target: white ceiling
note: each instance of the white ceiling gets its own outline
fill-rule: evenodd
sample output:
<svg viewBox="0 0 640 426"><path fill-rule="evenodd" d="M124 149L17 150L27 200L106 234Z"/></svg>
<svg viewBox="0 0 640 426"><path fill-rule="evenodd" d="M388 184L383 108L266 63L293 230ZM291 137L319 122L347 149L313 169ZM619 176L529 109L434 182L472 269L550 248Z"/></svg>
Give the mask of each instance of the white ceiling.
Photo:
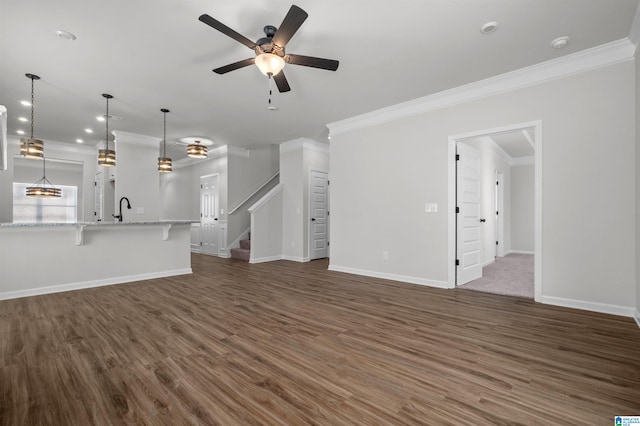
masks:
<svg viewBox="0 0 640 426"><path fill-rule="evenodd" d="M30 97L30 82L23 74L32 72L43 78L36 82L35 136L42 139L73 143L80 137L89 146L104 138L105 128L95 117L104 113L105 103L101 93L113 94L109 112L125 119L110 123L110 129L162 137L162 107L172 110L167 117L167 141L171 144L186 136L204 136L219 144L254 147L305 137L326 142L325 124L628 37L639 0L345 0L337 1L301 0L295 3L309 13L309 17L287 46L287 52L340 60L337 72L287 65L284 70L293 91L272 97L279 111L267 111L268 81L253 65L224 75L213 74L212 69L253 56L253 51L197 20L205 12L252 40L262 37L264 24L280 25L292 2L279 0L109 0L0 0L0 103L9 110L8 133L14 135L19 128L29 132L29 123L18 122L18 116L29 117L29 110L18 103ZM567 47L558 51L550 46L551 40L564 35L572 37ZM499 30L487 36L479 28L488 21L498 21ZM56 30L70 31L78 37L74 42L57 38ZM88 127L96 132L91 136L83 131Z"/></svg>

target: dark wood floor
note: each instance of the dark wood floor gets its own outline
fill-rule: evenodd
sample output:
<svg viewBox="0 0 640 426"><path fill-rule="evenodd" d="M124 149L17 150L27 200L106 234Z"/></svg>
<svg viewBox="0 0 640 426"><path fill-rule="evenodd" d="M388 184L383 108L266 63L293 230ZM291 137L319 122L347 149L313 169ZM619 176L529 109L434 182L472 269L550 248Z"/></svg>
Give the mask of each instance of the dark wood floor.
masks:
<svg viewBox="0 0 640 426"><path fill-rule="evenodd" d="M513 424L613 424L614 415L640 415L640 330L632 319L540 305L528 300L461 290L442 290L327 271L326 260L300 264L286 261L253 265L234 260L193 255L194 275L176 277L0 302L0 423L6 425L210 424L233 425L450 424L454 425Z"/></svg>

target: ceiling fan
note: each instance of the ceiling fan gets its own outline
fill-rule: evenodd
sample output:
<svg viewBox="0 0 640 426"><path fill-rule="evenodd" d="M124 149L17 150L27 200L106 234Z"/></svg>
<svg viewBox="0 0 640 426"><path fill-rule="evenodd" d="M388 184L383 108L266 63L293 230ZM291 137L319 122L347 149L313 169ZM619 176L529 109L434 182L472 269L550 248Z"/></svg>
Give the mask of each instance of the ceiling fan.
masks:
<svg viewBox="0 0 640 426"><path fill-rule="evenodd" d="M267 76L274 79L279 92L286 92L291 90L287 80L282 70L285 64L300 65L334 71L338 68L339 61L335 60L285 53L285 46L309 15L305 11L296 5L292 5L279 28L269 25L264 27L265 36L254 42L228 27L219 21L206 14L200 15L199 20L226 35L255 51L256 56L214 69L215 73L222 74L254 64Z"/></svg>

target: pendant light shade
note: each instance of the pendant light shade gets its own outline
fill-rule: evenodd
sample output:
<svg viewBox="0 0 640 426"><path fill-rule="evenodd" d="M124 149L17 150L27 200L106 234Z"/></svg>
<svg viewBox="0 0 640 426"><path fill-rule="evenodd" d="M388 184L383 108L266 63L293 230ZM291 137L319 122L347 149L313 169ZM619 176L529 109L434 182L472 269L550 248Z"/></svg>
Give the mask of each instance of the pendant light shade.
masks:
<svg viewBox="0 0 640 426"><path fill-rule="evenodd" d="M98 152L98 165L107 167L111 167L116 165L116 155L115 150L109 150L109 125L108 127L109 120L109 99L113 99L113 96L109 94L101 94L106 100L106 111L105 118L106 126L105 149L100 149Z"/></svg>
<svg viewBox="0 0 640 426"><path fill-rule="evenodd" d="M40 79L40 77L36 75L27 73L25 76L31 80L31 132L29 138L21 138L20 143L20 156L27 158L44 158L44 145L42 140L36 139L34 137L34 81Z"/></svg>
<svg viewBox="0 0 640 426"><path fill-rule="evenodd" d="M172 172L172 159L166 156L166 114L171 111L162 107L161 111L164 115L163 140L163 155L158 158L158 172Z"/></svg>
<svg viewBox="0 0 640 426"><path fill-rule="evenodd" d="M200 141L196 140L193 144L189 144L187 147L187 154L189 157L196 158L207 158L208 156L208 149L205 145L201 145Z"/></svg>
<svg viewBox="0 0 640 426"><path fill-rule="evenodd" d="M44 145L42 140L29 138L21 138L20 143L20 156L27 158L42 158L44 154Z"/></svg>
<svg viewBox="0 0 640 426"><path fill-rule="evenodd" d="M43 177L32 185L26 188L26 196L32 197L45 198L56 198L61 197L61 189L52 185L46 177L46 160L43 156L42 160L43 164Z"/></svg>

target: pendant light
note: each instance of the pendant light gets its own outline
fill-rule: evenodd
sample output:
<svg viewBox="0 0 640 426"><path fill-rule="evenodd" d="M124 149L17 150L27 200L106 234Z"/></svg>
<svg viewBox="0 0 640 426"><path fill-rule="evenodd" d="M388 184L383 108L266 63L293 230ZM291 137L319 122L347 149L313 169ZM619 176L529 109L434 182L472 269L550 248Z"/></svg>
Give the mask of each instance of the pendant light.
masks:
<svg viewBox="0 0 640 426"><path fill-rule="evenodd" d="M26 188L26 196L42 198L57 198L61 197L61 188L55 187L52 185L46 177L46 160L44 156L42 157L43 167L43 177L32 185Z"/></svg>
<svg viewBox="0 0 640 426"><path fill-rule="evenodd" d="M114 150L109 150L109 125L108 127L109 119L109 99L113 99L113 96L109 94L101 94L106 100L106 113L105 118L106 126L105 149L100 149L98 152L98 165L107 167L111 167L116 165L116 154Z"/></svg>
<svg viewBox="0 0 640 426"><path fill-rule="evenodd" d="M208 158L208 149L205 145L201 145L200 141L196 140L193 144L189 144L187 147L187 156L194 158Z"/></svg>
<svg viewBox="0 0 640 426"><path fill-rule="evenodd" d="M164 115L164 119L163 142L163 152L162 156L158 158L158 172L172 172L172 159L166 156L166 114L171 111L162 107L161 111Z"/></svg>
<svg viewBox="0 0 640 426"><path fill-rule="evenodd" d="M31 132L29 138L21 138L20 143L20 156L28 158L44 158L43 148L43 141L34 138L34 80L38 80L41 78L36 75L27 73L29 74L25 74L27 78L31 79Z"/></svg>

